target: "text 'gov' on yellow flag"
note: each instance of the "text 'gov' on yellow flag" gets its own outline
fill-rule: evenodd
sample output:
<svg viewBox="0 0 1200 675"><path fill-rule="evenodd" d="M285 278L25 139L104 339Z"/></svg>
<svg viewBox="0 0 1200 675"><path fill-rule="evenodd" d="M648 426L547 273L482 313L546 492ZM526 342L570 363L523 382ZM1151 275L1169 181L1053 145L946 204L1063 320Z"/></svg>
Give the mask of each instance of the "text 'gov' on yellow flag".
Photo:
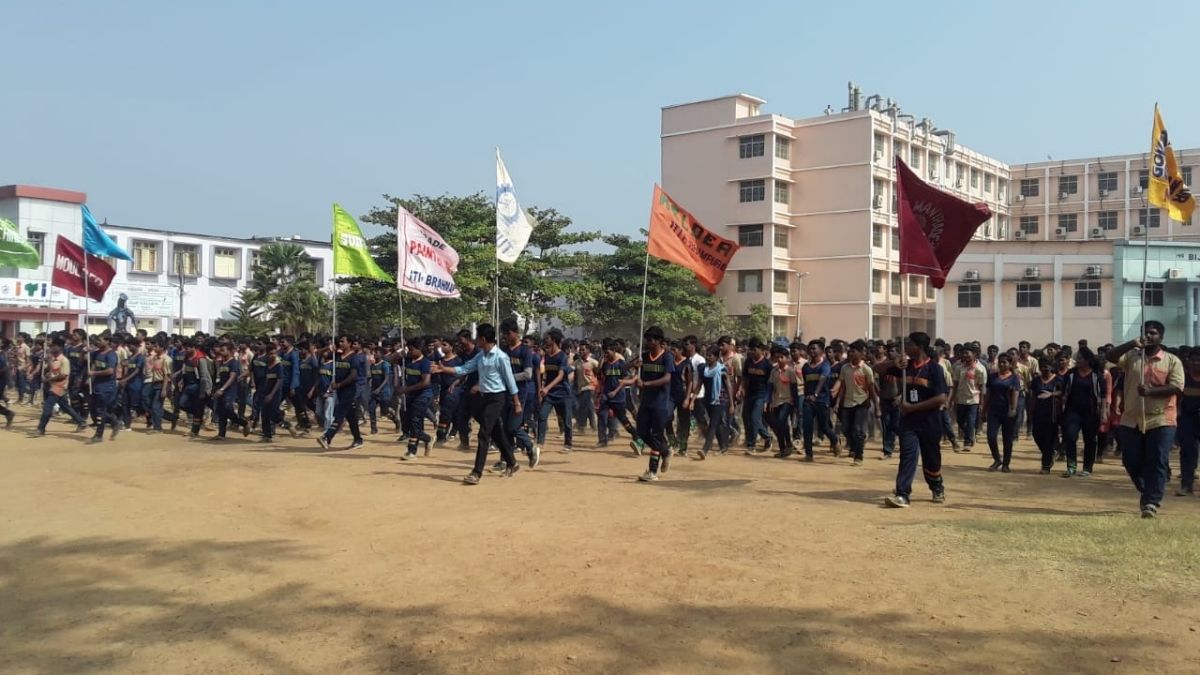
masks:
<svg viewBox="0 0 1200 675"><path fill-rule="evenodd" d="M368 278L394 283L394 279L377 265L371 254L366 240L356 220L336 202L333 206L333 223L332 244L334 256L334 274Z"/></svg>
<svg viewBox="0 0 1200 675"><path fill-rule="evenodd" d="M1169 217L1180 222L1189 222L1195 206L1195 199L1189 188L1184 182L1166 130L1156 103L1154 112L1148 186L1149 193L1148 202L1155 206L1168 209Z"/></svg>

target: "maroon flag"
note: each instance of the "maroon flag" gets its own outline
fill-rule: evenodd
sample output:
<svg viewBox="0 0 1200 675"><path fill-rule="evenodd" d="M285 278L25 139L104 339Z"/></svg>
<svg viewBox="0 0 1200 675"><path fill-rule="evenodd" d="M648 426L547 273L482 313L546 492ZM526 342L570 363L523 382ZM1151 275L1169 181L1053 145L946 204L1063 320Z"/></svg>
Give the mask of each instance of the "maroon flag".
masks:
<svg viewBox="0 0 1200 675"><path fill-rule="evenodd" d="M944 192L925 183L897 156L896 161L900 240L900 273L929 277L934 287L940 289L944 287L947 274L980 225L991 217L992 213L985 203L972 204Z"/></svg>
<svg viewBox="0 0 1200 675"><path fill-rule="evenodd" d="M97 256L86 254L79 245L59 235L56 242L55 260L52 276L52 285L61 288L79 296L86 296L95 301L102 300L115 274L114 268ZM87 280L85 283L85 255L87 260L86 269Z"/></svg>

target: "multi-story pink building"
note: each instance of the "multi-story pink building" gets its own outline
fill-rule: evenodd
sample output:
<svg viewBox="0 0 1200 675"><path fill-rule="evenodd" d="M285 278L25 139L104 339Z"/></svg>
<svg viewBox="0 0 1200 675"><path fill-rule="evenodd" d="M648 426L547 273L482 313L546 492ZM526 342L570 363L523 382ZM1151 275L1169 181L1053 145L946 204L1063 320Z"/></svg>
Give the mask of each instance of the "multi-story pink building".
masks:
<svg viewBox="0 0 1200 675"><path fill-rule="evenodd" d="M876 95L863 99L853 87L846 110L811 118L794 119L762 111L764 100L743 94L665 107L661 115L662 180L664 189L707 226L742 244L718 290L730 315L746 316L757 303L771 308L773 336L887 337L918 329L933 331L935 324L935 293L924 278L903 279L899 273L893 158L898 155L928 181L969 200L986 202L997 215L980 229L980 239L1003 239L1009 235L1009 166L958 144L953 132L936 128L930 119L916 119Z"/></svg>

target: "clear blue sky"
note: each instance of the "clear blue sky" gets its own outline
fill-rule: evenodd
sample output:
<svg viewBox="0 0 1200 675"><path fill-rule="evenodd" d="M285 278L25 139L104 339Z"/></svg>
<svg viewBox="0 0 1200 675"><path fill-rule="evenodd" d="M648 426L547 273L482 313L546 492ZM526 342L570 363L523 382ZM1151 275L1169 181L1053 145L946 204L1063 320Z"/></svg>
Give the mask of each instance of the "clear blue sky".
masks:
<svg viewBox="0 0 1200 675"><path fill-rule="evenodd" d="M899 100L906 110L957 131L959 142L1012 163L1145 150L1154 100L1161 102L1176 148L1200 145L1200 91L1193 86L1196 54L1187 41L1200 17L1200 5L1185 3L1153 11L1122 2L901 3L715 2L525 2L377 1L41 2L8 0L1 11L5 21L0 184L29 183L86 191L96 216L124 225L245 235L292 234L327 239L333 200L361 215L385 194L494 192L493 146L500 145L523 205L556 206L583 227L631 233L646 223L652 183L659 177L659 109L664 105L743 91L768 100L766 110L800 118L845 105L846 81Z"/></svg>

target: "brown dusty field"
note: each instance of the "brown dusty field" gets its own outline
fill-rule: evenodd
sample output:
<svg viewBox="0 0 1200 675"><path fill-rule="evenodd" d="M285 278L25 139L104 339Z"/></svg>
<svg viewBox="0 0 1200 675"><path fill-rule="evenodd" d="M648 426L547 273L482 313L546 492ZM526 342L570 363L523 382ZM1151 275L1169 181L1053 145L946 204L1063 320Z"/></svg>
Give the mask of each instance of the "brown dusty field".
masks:
<svg viewBox="0 0 1200 675"><path fill-rule="evenodd" d="M1200 499L1169 496L1158 521L1139 520L1136 494L1112 459L1091 480L1040 476L1031 446L1021 445L1012 475L988 473L986 452L947 456L947 505L932 505L918 475L913 509L881 509L880 497L890 492L896 467L869 444L867 465L857 468L819 448L815 465L732 453L703 462L679 460L657 485L634 482L646 463L618 446L599 452L585 435L570 456L552 439L541 467L506 480L490 473L477 488L461 485L471 457L452 448L406 463L392 433L369 437L363 450L321 453L312 439L283 439L271 445L235 440L225 444L125 431L116 441L89 447L58 422L45 439L30 439L31 409L22 407L15 429L0 433L0 673L448 673L1200 672Z"/></svg>

